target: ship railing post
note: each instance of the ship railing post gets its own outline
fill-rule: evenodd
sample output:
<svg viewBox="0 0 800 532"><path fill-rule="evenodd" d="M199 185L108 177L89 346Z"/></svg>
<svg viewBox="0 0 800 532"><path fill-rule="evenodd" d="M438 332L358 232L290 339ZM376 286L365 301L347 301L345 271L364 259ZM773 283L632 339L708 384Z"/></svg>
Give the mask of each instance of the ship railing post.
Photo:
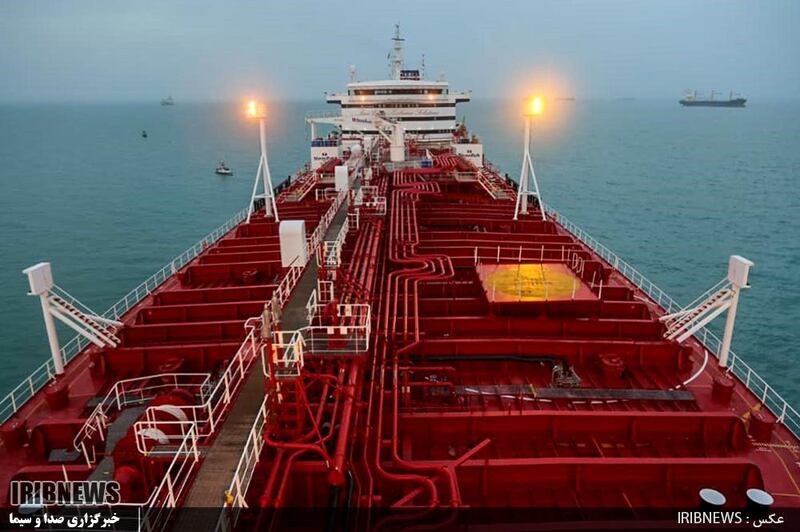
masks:
<svg viewBox="0 0 800 532"><path fill-rule="evenodd" d="M223 373L224 393L224 399L226 404L230 403L231 396L230 391L230 376L228 372Z"/></svg>
<svg viewBox="0 0 800 532"><path fill-rule="evenodd" d="M173 490L172 482L171 477L168 472L166 479L166 484L168 492L168 507L175 507L175 498Z"/></svg>
<svg viewBox="0 0 800 532"><path fill-rule="evenodd" d="M208 401L207 406L209 423L210 425L210 432L213 433L215 429L215 423L211 401Z"/></svg>
<svg viewBox="0 0 800 532"><path fill-rule="evenodd" d="M199 460L199 453L197 441L197 434L194 427L190 427L191 438L192 444L192 449L195 463Z"/></svg>

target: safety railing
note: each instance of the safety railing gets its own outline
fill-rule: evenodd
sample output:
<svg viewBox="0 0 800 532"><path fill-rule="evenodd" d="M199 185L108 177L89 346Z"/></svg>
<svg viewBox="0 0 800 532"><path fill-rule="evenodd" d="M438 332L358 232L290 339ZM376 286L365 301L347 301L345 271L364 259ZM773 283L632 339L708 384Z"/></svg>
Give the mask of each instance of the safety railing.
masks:
<svg viewBox="0 0 800 532"><path fill-rule="evenodd" d="M549 246L541 245L539 247L507 246L473 246L473 258L474 264L498 263L520 263L525 262L548 263L565 263L579 274L583 273L585 261L589 254L575 247L575 245L569 246L553 244Z"/></svg>
<svg viewBox="0 0 800 532"><path fill-rule="evenodd" d="M191 431L197 440L196 426L193 422L177 420L173 421L150 419L145 419L133 423L135 441L138 452L146 456L159 455L173 455Z"/></svg>
<svg viewBox="0 0 800 532"><path fill-rule="evenodd" d="M284 198L288 201L298 202L303 200L308 193L312 190L319 180L319 175L315 172L310 172L310 171L298 176L298 178L284 194Z"/></svg>
<svg viewBox="0 0 800 532"><path fill-rule="evenodd" d="M578 226L552 208L546 207L548 214L564 228L585 244L634 284L668 313L674 313L684 308L640 272ZM781 423L797 437L800 438L800 414L754 370L740 357L730 350L728 371L741 380L745 385L777 419ZM695 333L694 337L704 345L717 357L723 342L712 332L704 327Z"/></svg>
<svg viewBox="0 0 800 532"><path fill-rule="evenodd" d="M493 199L497 199L498 193L501 189L496 186L493 180L490 173L482 168L476 169L477 175L477 181L484 189Z"/></svg>
<svg viewBox="0 0 800 532"><path fill-rule="evenodd" d="M218 519L216 527L216 532L227 532L233 530L237 524L241 509L248 508L246 496L264 445L264 432L269 412L267 404L267 398L265 398L251 428L232 480L226 493L228 502L223 508Z"/></svg>
<svg viewBox="0 0 800 532"><path fill-rule="evenodd" d="M300 329L296 331L278 331L274 333L270 356L271 360L265 360L268 354L265 349L262 358L262 368L265 376L269 377L273 376L277 379L286 379L299 377L301 371L304 365L304 339Z"/></svg>
<svg viewBox="0 0 800 532"><path fill-rule="evenodd" d="M317 298L318 304L324 304L334 299L335 295L335 290L333 281L317 280L317 288L316 292L318 292Z"/></svg>
<svg viewBox="0 0 800 532"><path fill-rule="evenodd" d="M126 406L133 404L143 404L155 397L162 391L178 388L191 390L195 396L199 396L199 404L170 407L184 416L183 422L193 423L195 437L204 438L213 434L229 404L243 382L251 364L258 355L259 344L256 340L260 318L250 318L245 324L248 334L237 352L209 390L211 375L206 373L187 373L161 374L118 381L95 408L76 435L73 441L74 448L82 453L88 465L92 465L96 460L93 446L86 444L97 434L103 440L112 410L121 410ZM157 419L159 407L148 407L142 417L143 421L151 424L164 422Z"/></svg>
<svg viewBox="0 0 800 532"><path fill-rule="evenodd" d="M349 219L349 224L354 230L358 231L360 227L360 209L355 207L352 211L348 211L347 215L348 221Z"/></svg>
<svg viewBox="0 0 800 532"><path fill-rule="evenodd" d="M195 429L191 423L178 424L182 427L183 436L176 448L171 451L175 455L164 473L161 481L150 495L147 501L141 504L131 503L123 503L117 506L142 506L141 522L139 529L145 532L159 532L166 529L171 516L189 485L200 460Z"/></svg>
<svg viewBox="0 0 800 532"><path fill-rule="evenodd" d="M245 208L191 247L176 257L150 277L129 292L100 316L103 318L117 321L129 310L150 294L167 279L244 220L248 214ZM56 375L53 360L49 359L33 371L27 378L8 393L0 402L0 423L4 422L12 416ZM83 336L77 335L60 348L65 365L73 359L91 342Z"/></svg>
<svg viewBox="0 0 800 532"><path fill-rule="evenodd" d="M105 437L109 417L114 410L119 411L127 406L143 404L157 396L161 392L178 388L188 390L194 395L201 394L201 398L210 378L210 373L170 373L168 374L159 374L117 381L93 410L77 433L73 441L73 448L81 452L89 467L97 460L92 447L86 444L97 434L102 441Z"/></svg>
<svg viewBox="0 0 800 532"><path fill-rule="evenodd" d="M230 403L241 385L245 382L245 378L252 363L260 354L260 340L256 338L260 333L260 317L248 319L245 324L248 333L237 352L227 366L224 372L220 374L213 388L204 395L200 404L171 407L176 411L180 411L185 416L185 420L194 424L196 437L202 439L211 436L219 425ZM158 407L150 407L145 412L143 419L154 424L158 422Z"/></svg>
<svg viewBox="0 0 800 532"><path fill-rule="evenodd" d="M305 307L306 309L306 315L309 325L311 325L315 316L317 311L318 301L318 290L313 290L310 295Z"/></svg>
<svg viewBox="0 0 800 532"><path fill-rule="evenodd" d="M317 288L312 291L306 304L306 314L309 325L313 324L314 317L318 314L320 307L323 306L332 300L334 296L334 283L331 281L317 280Z"/></svg>
<svg viewBox="0 0 800 532"><path fill-rule="evenodd" d="M300 277L302 276L305 267L294 266L290 266L288 270L274 292L277 301L282 308L289 298Z"/></svg>
<svg viewBox="0 0 800 532"><path fill-rule="evenodd" d="M327 118L336 118L341 117L341 113L337 111L323 110L318 111L310 111L306 113L305 117L306 119Z"/></svg>
<svg viewBox="0 0 800 532"><path fill-rule="evenodd" d="M341 263L341 252L349 230L349 217L345 219L335 240L331 241L324 241L322 249L322 259L317 255L318 266L324 264L327 269L335 269L339 267Z"/></svg>
<svg viewBox="0 0 800 532"><path fill-rule="evenodd" d="M340 191L333 199L331 204L326 212L321 218L316 228L307 242L308 252L309 255L315 255L317 250L320 246L329 227L339 210L347 195L347 191Z"/></svg>
<svg viewBox="0 0 800 532"><path fill-rule="evenodd" d="M136 529L145 532L161 532L167 529L171 516L181 501L193 477L200 460L200 454L194 425L190 422L160 422L153 424L137 422L135 426L137 447L151 455L173 456L159 481L144 502L121 502L109 505L109 509L113 511L118 508L125 509L136 509ZM128 522L134 513L123 512L122 519ZM163 434L170 434L169 440L150 437ZM65 511L76 510L88 505L76 504ZM163 449L158 448L165 440L167 447Z"/></svg>
<svg viewBox="0 0 800 532"><path fill-rule="evenodd" d="M315 197L316 201L322 201L334 199L338 194L338 193L334 187L328 187L316 189L315 193Z"/></svg>
<svg viewBox="0 0 800 532"><path fill-rule="evenodd" d="M356 192L353 199L353 205L356 207L361 207L372 210L374 214L381 216L386 215L386 197L378 195L378 190L377 186L366 186L366 185L359 188Z"/></svg>
<svg viewBox="0 0 800 532"><path fill-rule="evenodd" d="M385 216L387 211L386 197L382 196L373 196L369 201L364 204L366 208L374 210L374 213L380 216Z"/></svg>
<svg viewBox="0 0 800 532"><path fill-rule="evenodd" d="M302 339L302 348L305 353L315 355L341 356L354 355L369 350L371 331L371 308L369 304L340 304L336 305L335 315L326 315L329 305L317 303L312 310L310 299L307 305L307 311L311 325L294 331L273 331L273 343L287 351L297 344L298 336ZM297 355L287 352L283 352L279 354L284 360L291 361L297 359Z"/></svg>

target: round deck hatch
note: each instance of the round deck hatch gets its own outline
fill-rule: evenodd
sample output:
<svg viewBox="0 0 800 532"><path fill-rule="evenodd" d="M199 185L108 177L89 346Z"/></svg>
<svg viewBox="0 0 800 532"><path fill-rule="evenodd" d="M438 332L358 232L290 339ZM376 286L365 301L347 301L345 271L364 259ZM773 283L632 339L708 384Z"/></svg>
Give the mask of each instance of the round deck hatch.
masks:
<svg viewBox="0 0 800 532"><path fill-rule="evenodd" d="M699 495L702 507L717 508L724 506L726 502L726 498L723 493L717 490L709 488L704 488L699 491Z"/></svg>

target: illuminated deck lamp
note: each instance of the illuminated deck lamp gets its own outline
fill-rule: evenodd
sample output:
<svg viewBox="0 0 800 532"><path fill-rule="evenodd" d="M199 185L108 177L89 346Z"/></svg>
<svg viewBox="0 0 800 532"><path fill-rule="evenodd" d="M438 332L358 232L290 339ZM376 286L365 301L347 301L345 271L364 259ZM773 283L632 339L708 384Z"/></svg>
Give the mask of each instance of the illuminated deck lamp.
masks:
<svg viewBox="0 0 800 532"><path fill-rule="evenodd" d="M248 211L247 222L249 222L251 217L255 210L255 200L264 198L265 217L274 216L276 222L279 221L278 213L275 201L274 192L271 181L271 176L268 164L266 144L266 106L261 102L255 100L251 100L246 103L245 114L248 119L256 119L259 121L260 133L260 146L261 152L259 164L252 192ZM263 185L263 193L258 192L260 181Z"/></svg>
<svg viewBox="0 0 800 532"><path fill-rule="evenodd" d="M541 197L530 153L531 131L531 125L533 117L541 114L543 109L543 103L541 98L537 96L526 102L524 115L525 121L524 151L514 216L514 220L518 219L519 214L528 214L528 196L536 197L540 208L542 220L546 220L545 210Z"/></svg>

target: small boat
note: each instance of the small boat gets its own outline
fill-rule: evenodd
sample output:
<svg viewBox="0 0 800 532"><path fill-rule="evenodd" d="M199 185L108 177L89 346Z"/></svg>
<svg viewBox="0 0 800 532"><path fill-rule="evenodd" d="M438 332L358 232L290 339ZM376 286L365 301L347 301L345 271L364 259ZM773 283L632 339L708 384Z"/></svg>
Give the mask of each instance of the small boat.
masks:
<svg viewBox="0 0 800 532"><path fill-rule="evenodd" d="M161 100L161 105L164 106L171 106L175 105L175 102L171 95Z"/></svg>
<svg viewBox="0 0 800 532"><path fill-rule="evenodd" d="M233 173L231 169L223 162L225 161L221 161L217 168L215 169L215 173L219 175L223 175L228 176L233 175Z"/></svg>
<svg viewBox="0 0 800 532"><path fill-rule="evenodd" d="M145 131L147 130L142 130L141 134L142 138L147 138L148 136L147 132Z"/></svg>

